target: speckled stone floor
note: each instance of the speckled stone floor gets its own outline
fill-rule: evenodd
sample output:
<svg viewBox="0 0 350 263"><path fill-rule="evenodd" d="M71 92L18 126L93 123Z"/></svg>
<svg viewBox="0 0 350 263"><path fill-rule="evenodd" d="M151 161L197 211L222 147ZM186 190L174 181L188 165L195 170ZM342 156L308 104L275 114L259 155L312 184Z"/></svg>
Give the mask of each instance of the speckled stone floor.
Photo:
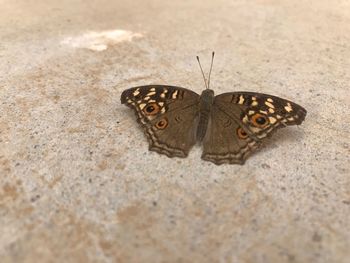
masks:
<svg viewBox="0 0 350 263"><path fill-rule="evenodd" d="M348 119L350 108L350 2L345 0L286 0L150 1L2 0L0 15L0 250L1 262L263 262L332 262L343 263L350 261L350 166L349 162L350 124ZM212 49L216 52L211 88L217 93L242 90L269 93L295 101L308 110L307 118L301 126L281 130L265 143L264 147L249 159L244 166L232 165L218 166L200 159L201 147L195 146L187 159L172 159L148 151L148 144L131 111L120 103L121 92L129 87L154 83L178 85L200 93L204 86L195 56L201 56L204 69L208 70Z"/></svg>

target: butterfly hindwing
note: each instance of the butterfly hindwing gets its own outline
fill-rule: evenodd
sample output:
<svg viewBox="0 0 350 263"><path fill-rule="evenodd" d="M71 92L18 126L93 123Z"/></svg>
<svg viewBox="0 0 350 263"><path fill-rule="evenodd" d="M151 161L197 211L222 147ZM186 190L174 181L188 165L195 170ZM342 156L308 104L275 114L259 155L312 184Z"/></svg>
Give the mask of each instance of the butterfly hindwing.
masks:
<svg viewBox="0 0 350 263"><path fill-rule="evenodd" d="M203 150L202 159L218 164L228 163L235 164L243 164L247 157L259 146L259 142L249 137L240 124L240 122L230 115L223 111L218 107L214 105L212 109L210 121L203 142Z"/></svg>
<svg viewBox="0 0 350 263"><path fill-rule="evenodd" d="M190 149L195 143L195 129L198 117L198 109L199 95L192 91L180 87L159 85L150 85L137 87L125 90L122 94L121 98L121 102L126 104L134 110L137 116L139 122L142 126L149 142L151 150L164 154L170 157L186 157Z"/></svg>

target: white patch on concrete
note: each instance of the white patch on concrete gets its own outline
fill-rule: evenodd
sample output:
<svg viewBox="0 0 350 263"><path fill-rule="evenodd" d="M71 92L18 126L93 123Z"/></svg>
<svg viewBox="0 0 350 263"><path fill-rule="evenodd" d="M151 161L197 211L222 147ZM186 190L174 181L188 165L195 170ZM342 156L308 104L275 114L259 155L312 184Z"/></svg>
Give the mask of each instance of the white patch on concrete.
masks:
<svg viewBox="0 0 350 263"><path fill-rule="evenodd" d="M130 31L122 30L108 30L106 31L98 31L100 32L91 31L77 36L71 37L67 37L61 41L61 45L62 44L68 45L75 48L84 48L89 49L95 51L104 51L110 46L114 45L118 43L127 41L130 42L133 38L138 37L142 37L142 34L134 33Z"/></svg>

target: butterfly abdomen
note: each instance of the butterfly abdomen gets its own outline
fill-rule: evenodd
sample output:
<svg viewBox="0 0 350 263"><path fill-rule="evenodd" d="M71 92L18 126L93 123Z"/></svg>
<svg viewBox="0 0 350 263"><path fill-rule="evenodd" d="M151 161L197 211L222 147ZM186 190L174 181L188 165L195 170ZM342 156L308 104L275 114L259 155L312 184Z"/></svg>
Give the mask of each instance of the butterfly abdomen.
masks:
<svg viewBox="0 0 350 263"><path fill-rule="evenodd" d="M206 133L209 121L211 111L214 99L214 91L209 89L207 89L202 92L200 99L199 106L199 121L197 129L197 135L196 137L198 141L202 141Z"/></svg>

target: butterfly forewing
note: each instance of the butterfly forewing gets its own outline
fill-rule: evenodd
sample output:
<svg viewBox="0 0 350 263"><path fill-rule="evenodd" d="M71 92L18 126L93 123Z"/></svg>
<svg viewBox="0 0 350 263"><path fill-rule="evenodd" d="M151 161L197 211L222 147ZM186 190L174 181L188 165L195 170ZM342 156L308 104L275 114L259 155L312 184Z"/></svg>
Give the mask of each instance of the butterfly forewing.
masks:
<svg viewBox="0 0 350 263"><path fill-rule="evenodd" d="M157 85L143 86L137 87L126 90L122 93L121 102L126 104L134 110L138 118L138 122L142 125L149 142L151 150L164 154L170 157L176 156L179 157L186 157L190 149L196 142L195 133L196 127L198 120L198 111L199 95L192 91L180 87Z"/></svg>
<svg viewBox="0 0 350 263"><path fill-rule="evenodd" d="M280 128L291 125L300 125L305 118L306 114L306 110L299 105L290 101L274 96L260 93L244 92L233 92L231 93L227 93L221 94L215 97L214 104L222 110L233 117L240 120L244 129L246 130L251 137L255 137L256 140L264 138L277 129ZM238 113L237 109L241 109Z"/></svg>

